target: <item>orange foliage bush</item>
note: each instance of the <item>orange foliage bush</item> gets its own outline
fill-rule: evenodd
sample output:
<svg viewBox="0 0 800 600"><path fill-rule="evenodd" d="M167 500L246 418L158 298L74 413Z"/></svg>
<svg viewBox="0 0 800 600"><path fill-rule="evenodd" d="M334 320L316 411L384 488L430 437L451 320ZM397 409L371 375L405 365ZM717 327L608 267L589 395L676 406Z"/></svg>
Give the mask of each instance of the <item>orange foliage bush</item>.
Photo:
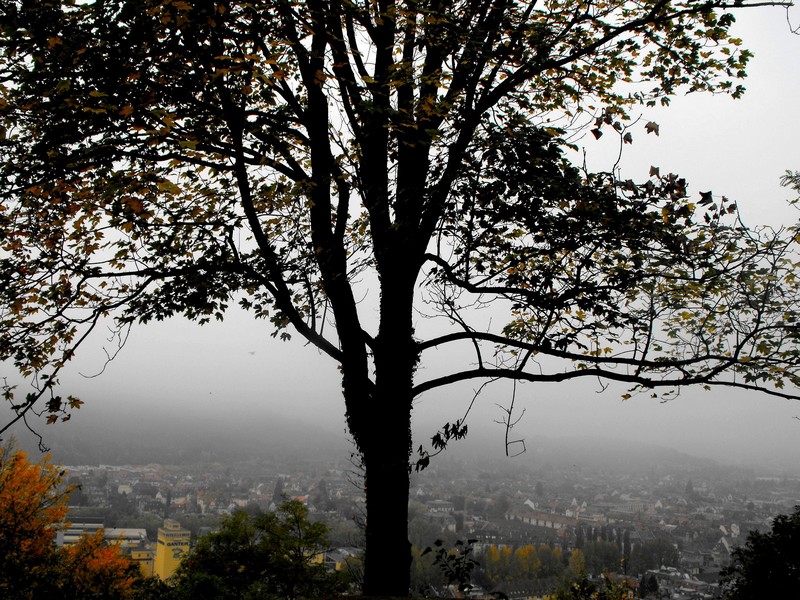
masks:
<svg viewBox="0 0 800 600"><path fill-rule="evenodd" d="M31 463L25 453L14 448L13 443L8 443L0 447L0 556L4 557L0 563L0 595L11 594L19 582L43 580L53 563L54 537L62 525L67 512L66 500L70 489L62 486L64 473L49 462L49 454L37 463Z"/></svg>
<svg viewBox="0 0 800 600"><path fill-rule="evenodd" d="M60 552L59 568L68 582L75 597L127 598L131 596L138 569L129 559L121 555L119 545L108 545L104 542L102 529L93 535L82 538L77 544L65 548Z"/></svg>
<svg viewBox="0 0 800 600"><path fill-rule="evenodd" d="M0 598L27 599L50 597L127 599L133 596L133 587L138 575L138 569L126 558L121 556L119 546L105 546L102 530L91 536L87 536L71 547L59 548L54 543L57 532L65 526L68 496L73 488L64 485L64 471L51 463L49 454L36 463L30 461L26 453L15 448L12 442L0 446Z"/></svg>

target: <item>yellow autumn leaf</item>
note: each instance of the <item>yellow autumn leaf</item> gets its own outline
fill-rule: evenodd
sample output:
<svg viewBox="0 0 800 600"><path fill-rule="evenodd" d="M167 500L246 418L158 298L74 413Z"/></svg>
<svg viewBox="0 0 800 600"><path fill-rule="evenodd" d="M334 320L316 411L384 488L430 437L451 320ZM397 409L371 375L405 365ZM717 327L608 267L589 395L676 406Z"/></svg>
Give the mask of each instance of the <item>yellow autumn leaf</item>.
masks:
<svg viewBox="0 0 800 600"><path fill-rule="evenodd" d="M158 189L163 192L166 192L172 194L177 194L181 192L181 188L171 181L167 180L163 180L158 183Z"/></svg>

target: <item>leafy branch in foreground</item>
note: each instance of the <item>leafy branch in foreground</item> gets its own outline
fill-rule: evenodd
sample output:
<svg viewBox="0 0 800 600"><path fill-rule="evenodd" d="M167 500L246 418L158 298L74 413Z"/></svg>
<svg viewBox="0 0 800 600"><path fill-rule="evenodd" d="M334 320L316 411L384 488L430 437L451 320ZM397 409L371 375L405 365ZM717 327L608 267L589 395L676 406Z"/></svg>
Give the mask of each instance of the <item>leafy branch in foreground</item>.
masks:
<svg viewBox="0 0 800 600"><path fill-rule="evenodd" d="M421 556L434 552L434 565L438 566L450 586L455 584L460 592L466 592L472 589L471 574L473 569L480 564L472 557L473 545L477 540L469 540L465 543L461 540L456 540L454 549L446 549L442 540L437 539L434 543L435 551L430 547L426 547Z"/></svg>

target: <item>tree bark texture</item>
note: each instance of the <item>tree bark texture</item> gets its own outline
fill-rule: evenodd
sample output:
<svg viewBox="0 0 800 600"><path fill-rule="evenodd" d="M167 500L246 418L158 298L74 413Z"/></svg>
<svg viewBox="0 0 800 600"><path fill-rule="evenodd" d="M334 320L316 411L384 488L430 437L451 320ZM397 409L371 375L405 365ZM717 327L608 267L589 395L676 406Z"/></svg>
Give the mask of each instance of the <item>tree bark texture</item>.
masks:
<svg viewBox="0 0 800 600"><path fill-rule="evenodd" d="M405 275L381 279L380 329L373 348L375 385L371 394L351 418L352 432L362 454L365 476L366 510L367 514L364 594L368 596L405 596L409 593L411 553L407 530L408 519L409 463L412 440L411 426L412 388L418 353L413 335L412 310L415 273L407 269ZM392 252L398 259L403 260L402 252Z"/></svg>

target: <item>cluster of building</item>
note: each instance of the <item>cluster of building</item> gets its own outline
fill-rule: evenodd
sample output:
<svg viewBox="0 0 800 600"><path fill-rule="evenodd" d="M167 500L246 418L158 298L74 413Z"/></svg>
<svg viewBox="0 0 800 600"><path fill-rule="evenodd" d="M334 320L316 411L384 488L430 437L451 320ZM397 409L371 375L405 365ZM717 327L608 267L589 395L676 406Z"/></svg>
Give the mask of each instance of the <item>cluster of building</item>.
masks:
<svg viewBox="0 0 800 600"><path fill-rule="evenodd" d="M70 521L66 527L57 533L56 546L68 546L76 543L84 536L93 535L102 530L105 543L119 545L122 554L137 564L143 577L157 576L163 580L168 579L175 571L183 558L189 552L191 532L181 527L180 523L172 519L164 519L163 526L158 529L155 547L149 539L145 528L105 528L100 518L84 517L77 521Z"/></svg>
<svg viewBox="0 0 800 600"><path fill-rule="evenodd" d="M707 598L721 568L728 564L732 549L744 542L748 530L768 528L775 514L790 512L800 496L800 478L717 466L656 467L647 472L608 471L576 467L570 469L546 468L492 467L466 461L443 461L413 480L411 503L418 507L415 518L425 520L429 536L467 536L478 540L477 547L492 545L516 548L529 544L547 544L566 553L590 540L621 540L624 531L632 544L644 544L657 538L670 540L679 552L680 563L650 572L664 589L670 589L683 598ZM253 464L174 467L160 465L132 466L69 467L70 475L82 484L84 502L94 507L104 507L122 498L140 513L168 517L149 537L157 542L150 545L145 529L115 527L111 522L105 538L118 544L141 565L142 572L168 578L189 548L191 536L200 533L192 523L200 516L214 518L242 509L273 510L281 498L295 498L305 503L313 519L348 522L363 511L364 494L349 464L305 464L278 472L273 465ZM338 539L327 560L333 564L357 553L357 544ZM66 544L80 521L62 534Z"/></svg>

